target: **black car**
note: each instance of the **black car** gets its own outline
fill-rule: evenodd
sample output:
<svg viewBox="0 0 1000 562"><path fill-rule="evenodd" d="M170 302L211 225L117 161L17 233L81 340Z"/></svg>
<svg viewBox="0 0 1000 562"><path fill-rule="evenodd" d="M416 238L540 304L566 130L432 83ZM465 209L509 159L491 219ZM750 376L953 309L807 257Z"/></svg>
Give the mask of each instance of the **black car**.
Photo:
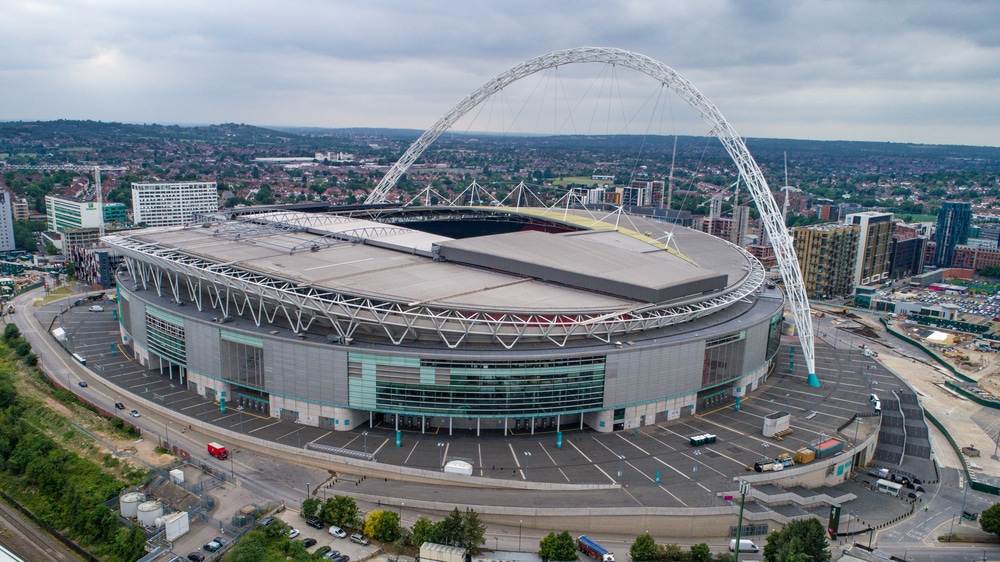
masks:
<svg viewBox="0 0 1000 562"><path fill-rule="evenodd" d="M120 402L116 402L115 404L115 408L119 410L124 410L125 408L124 404Z"/></svg>
<svg viewBox="0 0 1000 562"><path fill-rule="evenodd" d="M327 546L323 546L319 548L312 554L315 556L321 556L325 554L331 550L331 547Z"/></svg>
<svg viewBox="0 0 1000 562"><path fill-rule="evenodd" d="M303 544L305 548L309 548L313 546L317 543L316 539L310 538L306 538L304 539L303 540Z"/></svg>
<svg viewBox="0 0 1000 562"><path fill-rule="evenodd" d="M187 560L194 562L202 562L205 560L205 556L199 552L193 552L187 555Z"/></svg>
<svg viewBox="0 0 1000 562"><path fill-rule="evenodd" d="M311 517L306 520L306 524L311 527L318 529L323 529L325 526L322 521L318 518L314 517Z"/></svg>
<svg viewBox="0 0 1000 562"><path fill-rule="evenodd" d="M88 387L88 383L85 381L82 380L78 382L79 386L84 388Z"/></svg>
<svg viewBox="0 0 1000 562"><path fill-rule="evenodd" d="M341 555L331 558L332 562L347 562L351 561L349 556L345 554L341 554Z"/></svg>

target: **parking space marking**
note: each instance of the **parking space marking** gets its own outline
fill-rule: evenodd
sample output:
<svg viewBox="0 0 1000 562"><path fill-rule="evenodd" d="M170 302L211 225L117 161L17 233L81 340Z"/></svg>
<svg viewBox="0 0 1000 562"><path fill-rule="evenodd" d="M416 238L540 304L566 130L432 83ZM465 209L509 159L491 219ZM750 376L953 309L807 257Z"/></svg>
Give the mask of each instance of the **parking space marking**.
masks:
<svg viewBox="0 0 1000 562"><path fill-rule="evenodd" d="M407 455L403 462L404 465L408 463L410 458L415 451L419 442L420 441L415 441L414 445L411 449L411 450Z"/></svg>
<svg viewBox="0 0 1000 562"><path fill-rule="evenodd" d="M571 482L571 481L562 469L556 462L546 448L539 442L539 445L543 452L549 459L552 463L563 476L567 482Z"/></svg>
<svg viewBox="0 0 1000 562"><path fill-rule="evenodd" d="M657 486L673 498L683 506L688 508L688 505L682 500L677 496L672 493L666 488L662 485Z"/></svg>
<svg viewBox="0 0 1000 562"><path fill-rule="evenodd" d="M588 463L594 464L592 460L585 454L571 441L567 439L566 442L572 446Z"/></svg>
<svg viewBox="0 0 1000 562"><path fill-rule="evenodd" d="M687 476L684 472L677 469L669 464L665 461L657 457L651 457L655 460L665 466L676 472L680 475L689 480L692 479Z"/></svg>
<svg viewBox="0 0 1000 562"><path fill-rule="evenodd" d="M279 441L285 437L296 434L296 433L300 432L304 428L299 427L290 432L275 438L275 441ZM255 429L247 433L252 433L259 430L260 429L264 429L263 427L261 428Z"/></svg>
<svg viewBox="0 0 1000 562"><path fill-rule="evenodd" d="M278 424L282 423L282 420L278 419L278 420L270 424L251 430L246 433L250 434L254 433L257 431L263 430ZM296 433L293 430L292 434Z"/></svg>
<svg viewBox="0 0 1000 562"><path fill-rule="evenodd" d="M725 454L717 450L710 448L706 448L706 450L710 451L722 457L732 461L737 464L741 466L746 466L746 463L740 461Z"/></svg>
<svg viewBox="0 0 1000 562"><path fill-rule="evenodd" d="M639 445L627 438L620 433L616 433L615 435L627 443L631 445L641 452L645 455L650 455L651 453L638 446Z"/></svg>
<svg viewBox="0 0 1000 562"><path fill-rule="evenodd" d="M373 457L388 443L390 442L390 439L385 439L372 453ZM329 432L322 437L324 437L333 432Z"/></svg>

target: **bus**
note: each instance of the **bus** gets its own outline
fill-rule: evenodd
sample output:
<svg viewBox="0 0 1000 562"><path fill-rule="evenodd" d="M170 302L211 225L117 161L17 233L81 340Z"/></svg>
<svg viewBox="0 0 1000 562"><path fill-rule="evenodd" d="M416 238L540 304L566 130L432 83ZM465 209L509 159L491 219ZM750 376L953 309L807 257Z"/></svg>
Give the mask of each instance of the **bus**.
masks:
<svg viewBox="0 0 1000 562"><path fill-rule="evenodd" d="M889 494L893 496L897 496L902 488L902 484L900 484L883 479L878 479L876 483L876 490L880 492Z"/></svg>

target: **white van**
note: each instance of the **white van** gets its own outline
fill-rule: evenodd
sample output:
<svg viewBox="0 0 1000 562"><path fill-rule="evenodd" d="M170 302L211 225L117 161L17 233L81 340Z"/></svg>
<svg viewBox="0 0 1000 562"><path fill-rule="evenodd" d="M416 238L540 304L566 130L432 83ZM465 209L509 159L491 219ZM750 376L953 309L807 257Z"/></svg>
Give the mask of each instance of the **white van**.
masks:
<svg viewBox="0 0 1000 562"><path fill-rule="evenodd" d="M760 548L752 541L748 539L740 539L739 544L739 552L751 552L756 553L760 551ZM736 548L736 539L731 539L729 546L729 551L734 552Z"/></svg>

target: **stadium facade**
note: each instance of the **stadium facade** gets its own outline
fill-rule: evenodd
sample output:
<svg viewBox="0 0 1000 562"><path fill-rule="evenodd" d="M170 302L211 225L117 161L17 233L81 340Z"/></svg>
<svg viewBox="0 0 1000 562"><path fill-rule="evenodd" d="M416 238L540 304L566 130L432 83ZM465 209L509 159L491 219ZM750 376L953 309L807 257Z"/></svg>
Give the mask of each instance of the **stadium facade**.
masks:
<svg viewBox="0 0 1000 562"><path fill-rule="evenodd" d="M767 377L782 333L785 302L782 292L766 281L761 263L741 248L701 232L633 216L597 217L583 210L450 207L385 210L369 217L277 211L237 217L216 215L184 227L152 228L107 236L103 240L124 259L118 275L120 333L140 361L224 406L343 431L372 424L419 431L437 428L520 433L586 426L605 433L686 416L728 405L758 388Z"/></svg>

